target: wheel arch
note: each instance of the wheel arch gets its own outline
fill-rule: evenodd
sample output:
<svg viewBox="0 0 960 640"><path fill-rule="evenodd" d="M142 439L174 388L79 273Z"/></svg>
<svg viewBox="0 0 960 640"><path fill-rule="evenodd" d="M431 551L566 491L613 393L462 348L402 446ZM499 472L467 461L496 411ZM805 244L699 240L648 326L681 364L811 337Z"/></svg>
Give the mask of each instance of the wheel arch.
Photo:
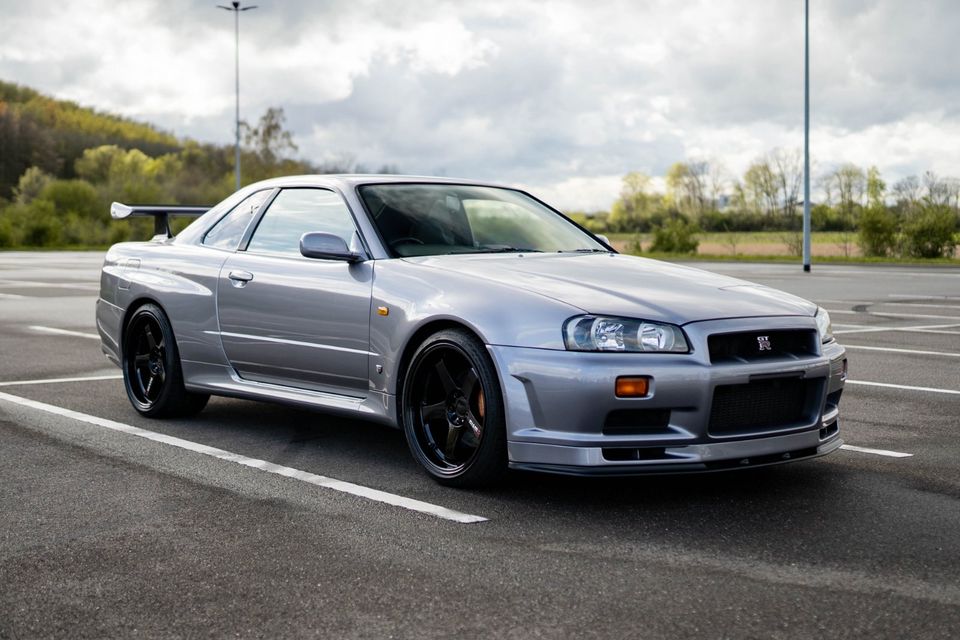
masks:
<svg viewBox="0 0 960 640"><path fill-rule="evenodd" d="M158 307L161 311L166 316L169 324L169 316L161 303L152 297L143 295L137 298L128 305L124 313L120 327L120 341L121 359L122 361L125 345L127 328L129 324L130 319L139 309L147 304L152 304ZM173 327L171 322L170 327L171 332L173 332Z"/></svg>
<svg viewBox="0 0 960 640"><path fill-rule="evenodd" d="M404 385L406 381L407 370L415 352L429 336L446 329L461 329L477 338L481 343L486 344L482 337L472 328L466 324L450 318L442 318L429 321L416 329L408 339L402 350L397 366L395 393L395 407L397 424L402 426L403 397ZM496 362L494 366L496 371Z"/></svg>

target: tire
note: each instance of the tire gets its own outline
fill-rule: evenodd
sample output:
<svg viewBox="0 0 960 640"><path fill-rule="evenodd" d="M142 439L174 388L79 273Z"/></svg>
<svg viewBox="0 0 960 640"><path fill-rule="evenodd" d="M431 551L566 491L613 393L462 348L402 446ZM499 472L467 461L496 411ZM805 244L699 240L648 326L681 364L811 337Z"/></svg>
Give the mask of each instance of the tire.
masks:
<svg viewBox="0 0 960 640"><path fill-rule="evenodd" d="M475 488L492 486L504 478L507 470L507 454L504 403L496 371L484 346L473 334L461 329L445 329L430 336L416 350L404 375L401 409L402 424L408 445L415 460L439 483L450 486Z"/></svg>
<svg viewBox="0 0 960 640"><path fill-rule="evenodd" d="M185 389L178 350L170 323L161 308L154 304L148 303L140 307L131 315L124 329L122 366L125 388L130 402L139 413L149 418L184 417L196 414L203 409L210 395L189 392Z"/></svg>

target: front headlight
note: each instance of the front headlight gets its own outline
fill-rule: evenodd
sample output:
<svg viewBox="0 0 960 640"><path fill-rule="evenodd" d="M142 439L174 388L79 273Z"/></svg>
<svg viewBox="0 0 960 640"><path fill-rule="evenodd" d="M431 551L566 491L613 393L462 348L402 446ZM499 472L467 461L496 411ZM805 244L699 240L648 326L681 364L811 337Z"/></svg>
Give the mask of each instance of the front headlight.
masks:
<svg viewBox="0 0 960 640"><path fill-rule="evenodd" d="M585 351L652 352L687 353L689 348L682 330L678 327L673 325L626 318L595 316L579 316L570 319L564 325L564 340L568 350Z"/></svg>
<svg viewBox="0 0 960 640"><path fill-rule="evenodd" d="M822 308L818 308L815 318L817 323L817 326L820 337L822 343L826 343L834 339L833 338L831 320L828 312Z"/></svg>

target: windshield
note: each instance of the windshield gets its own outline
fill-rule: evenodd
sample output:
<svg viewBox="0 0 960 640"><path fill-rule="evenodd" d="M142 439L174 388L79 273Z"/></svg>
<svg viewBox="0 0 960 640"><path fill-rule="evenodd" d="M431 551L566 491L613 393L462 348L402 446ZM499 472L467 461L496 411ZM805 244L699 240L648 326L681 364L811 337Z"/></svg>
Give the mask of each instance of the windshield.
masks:
<svg viewBox="0 0 960 640"><path fill-rule="evenodd" d="M361 186L359 193L384 241L393 253L400 257L463 253L540 252L607 252L606 248L572 223L533 199L517 191L490 187L438 184L384 184Z"/></svg>

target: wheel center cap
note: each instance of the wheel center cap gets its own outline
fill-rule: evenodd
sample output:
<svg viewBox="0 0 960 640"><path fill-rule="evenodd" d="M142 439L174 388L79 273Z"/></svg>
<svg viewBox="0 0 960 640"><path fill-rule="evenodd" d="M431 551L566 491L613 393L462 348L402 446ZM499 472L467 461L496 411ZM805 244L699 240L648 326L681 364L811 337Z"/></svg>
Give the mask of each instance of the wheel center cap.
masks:
<svg viewBox="0 0 960 640"><path fill-rule="evenodd" d="M455 400L454 405L454 409L459 416L464 417L468 414L469 410L469 406L467 401L465 397L460 397Z"/></svg>

